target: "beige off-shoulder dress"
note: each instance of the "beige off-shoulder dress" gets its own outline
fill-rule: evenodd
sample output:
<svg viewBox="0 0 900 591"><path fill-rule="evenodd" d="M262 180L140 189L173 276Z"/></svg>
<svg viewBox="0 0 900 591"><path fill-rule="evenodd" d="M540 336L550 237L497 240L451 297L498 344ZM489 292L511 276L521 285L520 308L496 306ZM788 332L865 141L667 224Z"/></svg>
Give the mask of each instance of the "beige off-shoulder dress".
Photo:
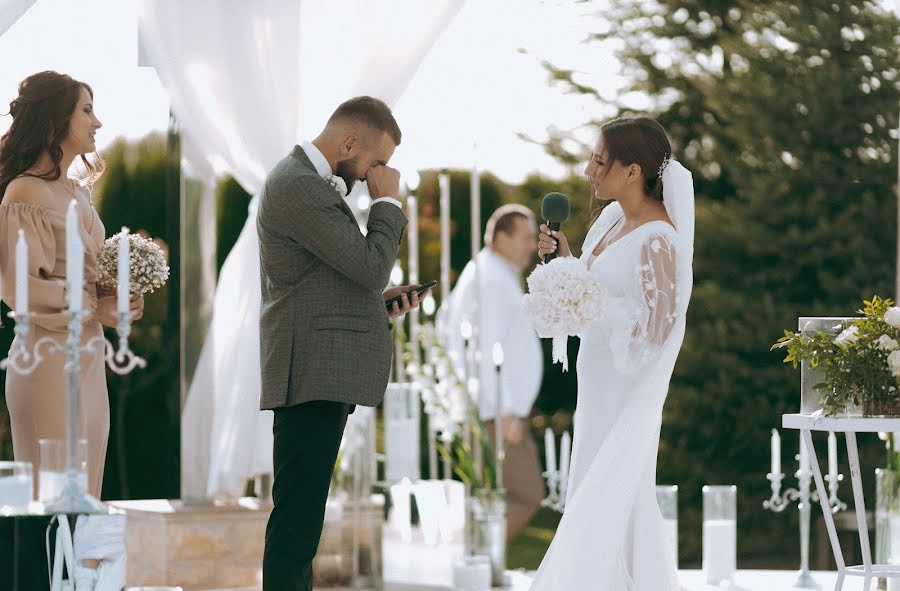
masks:
<svg viewBox="0 0 900 591"><path fill-rule="evenodd" d="M65 286L66 264L66 205L61 203L59 209L28 203L0 203L0 271L2 275L2 299L15 310L15 255L18 230L23 229L28 245L29 310L34 313L28 338L30 346L46 335L65 343L68 320ZM45 356L43 363L31 374L20 374L11 369L6 372L6 400L9 411L15 460L33 462L36 476L39 468L38 440L44 438L65 438L66 431L64 352ZM100 497L109 430L109 403L102 347L97 347L97 353L82 353L81 361L80 437L88 440L88 488L91 496ZM77 195L81 217L81 238L85 248L83 307L93 313L97 303L97 258L105 236L105 229L91 202L87 189L78 186ZM103 334L101 325L90 314L83 326L83 343ZM11 350L18 346L18 335Z"/></svg>

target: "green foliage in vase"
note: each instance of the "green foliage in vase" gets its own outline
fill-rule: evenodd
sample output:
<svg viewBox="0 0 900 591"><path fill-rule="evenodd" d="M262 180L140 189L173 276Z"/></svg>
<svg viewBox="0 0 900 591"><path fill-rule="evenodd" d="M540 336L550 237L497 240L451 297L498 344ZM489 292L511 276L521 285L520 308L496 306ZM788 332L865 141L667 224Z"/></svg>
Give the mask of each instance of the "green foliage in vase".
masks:
<svg viewBox="0 0 900 591"><path fill-rule="evenodd" d="M795 369L804 361L808 361L811 368L822 367L826 381L815 386L823 392L823 403L827 415L835 415L844 412L848 404L862 405L871 400L900 400L898 381L891 369L892 354L897 351L900 329L888 323L885 318L892 308L893 300L883 299L876 295L869 301L864 301L864 309L857 311L864 317L851 321L844 321L837 336L829 332L819 331L807 335L787 330L772 348L786 350L784 362L792 364ZM900 354L892 356L895 360Z"/></svg>

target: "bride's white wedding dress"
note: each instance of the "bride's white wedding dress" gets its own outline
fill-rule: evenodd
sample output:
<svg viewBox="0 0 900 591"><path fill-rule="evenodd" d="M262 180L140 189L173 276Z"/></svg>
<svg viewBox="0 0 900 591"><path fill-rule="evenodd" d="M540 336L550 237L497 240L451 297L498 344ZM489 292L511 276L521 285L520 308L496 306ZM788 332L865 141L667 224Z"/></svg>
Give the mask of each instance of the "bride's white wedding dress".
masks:
<svg viewBox="0 0 900 591"><path fill-rule="evenodd" d="M578 395L574 423L574 440L565 511L554 538L531 586L532 591L671 591L679 589L673 553L668 546L655 493L656 466L662 411L674 365L683 341L686 311L692 284L691 261L693 249L693 192L690 173L673 160L664 174L665 198L675 200L675 188L681 187L680 203L665 203L675 226L662 221L648 222L609 245L595 258L591 252L623 215L617 202L606 207L587 235L581 260L601 279L609 295L604 318L583 330L577 363Z"/></svg>

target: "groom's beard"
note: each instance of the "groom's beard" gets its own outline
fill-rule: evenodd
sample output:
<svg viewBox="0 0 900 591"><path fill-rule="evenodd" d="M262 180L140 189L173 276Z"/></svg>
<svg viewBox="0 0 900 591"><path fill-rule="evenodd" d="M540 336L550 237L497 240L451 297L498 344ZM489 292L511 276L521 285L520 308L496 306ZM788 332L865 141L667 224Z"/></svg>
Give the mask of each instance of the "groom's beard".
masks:
<svg viewBox="0 0 900 591"><path fill-rule="evenodd" d="M359 155L346 160L340 161L336 164L336 169L335 174L343 179L347 186L348 194L351 192L356 181L359 180L360 175L358 172Z"/></svg>

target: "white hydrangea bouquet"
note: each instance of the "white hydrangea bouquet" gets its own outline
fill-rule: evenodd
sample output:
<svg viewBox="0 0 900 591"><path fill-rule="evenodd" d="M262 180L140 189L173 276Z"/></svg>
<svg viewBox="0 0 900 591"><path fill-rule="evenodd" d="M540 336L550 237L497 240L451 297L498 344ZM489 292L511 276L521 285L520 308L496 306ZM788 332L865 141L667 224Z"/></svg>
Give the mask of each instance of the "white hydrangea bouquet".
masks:
<svg viewBox="0 0 900 591"><path fill-rule="evenodd" d="M837 336L828 332L818 332L806 335L788 330L771 349L787 349L784 363L792 363L795 368L808 359L810 367L822 367L826 381L815 386L822 391L825 414L832 415L843 413L849 404L862 406L864 415L881 415L900 416L900 328L900 307L895 307L892 300L876 296L870 301L865 301L863 310L858 311L863 317L843 323Z"/></svg>
<svg viewBox="0 0 900 591"><path fill-rule="evenodd" d="M129 233L128 238L130 245L130 288L133 295L137 294L152 293L165 285L169 277L170 269L161 248L154 242L137 234ZM102 246L98 258L98 285L104 293L115 293L118 281L118 247L124 233L119 232L106 240Z"/></svg>
<svg viewBox="0 0 900 591"><path fill-rule="evenodd" d="M528 292L522 300L526 315L540 337L553 339L553 360L562 364L564 371L568 371L567 342L569 336L576 336L590 324L602 318L606 299L606 291L597 277L590 273L582 261L573 257L559 257L538 266L527 278Z"/></svg>

